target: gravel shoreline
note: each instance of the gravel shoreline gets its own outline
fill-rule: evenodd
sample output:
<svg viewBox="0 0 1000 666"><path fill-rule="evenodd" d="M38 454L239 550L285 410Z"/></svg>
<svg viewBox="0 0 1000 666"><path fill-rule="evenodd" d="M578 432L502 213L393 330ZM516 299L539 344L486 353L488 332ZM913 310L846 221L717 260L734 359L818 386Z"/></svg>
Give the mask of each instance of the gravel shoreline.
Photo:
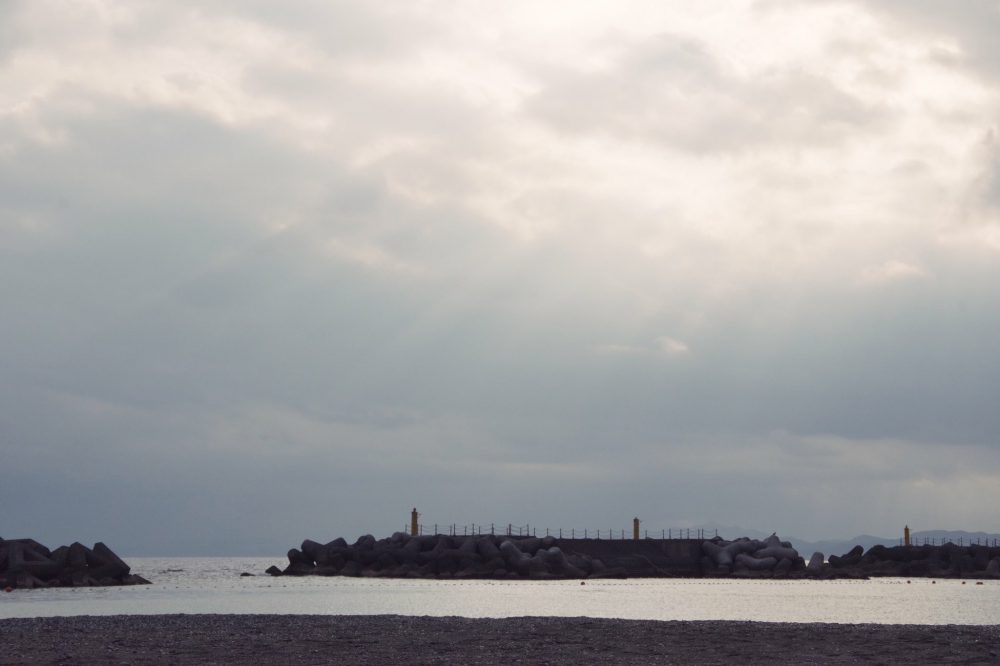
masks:
<svg viewBox="0 0 1000 666"><path fill-rule="evenodd" d="M0 620L0 664L408 664L564 664L597 663L638 664L647 663L686 664L997 663L1000 659L1000 626L853 625L683 621L666 622L583 618L528 617L499 619L475 619L448 617L271 615L134 615L39 618Z"/></svg>

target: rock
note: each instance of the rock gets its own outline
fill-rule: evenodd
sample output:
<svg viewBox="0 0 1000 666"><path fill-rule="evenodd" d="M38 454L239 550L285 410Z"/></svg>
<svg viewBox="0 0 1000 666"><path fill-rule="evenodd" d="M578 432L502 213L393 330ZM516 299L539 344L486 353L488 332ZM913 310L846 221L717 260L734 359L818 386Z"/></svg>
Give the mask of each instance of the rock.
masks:
<svg viewBox="0 0 1000 666"><path fill-rule="evenodd" d="M381 552L375 561L375 565L381 570L394 568L400 564L393 555L388 552Z"/></svg>
<svg viewBox="0 0 1000 666"><path fill-rule="evenodd" d="M60 569L65 568L68 564L69 548L65 545L59 547L52 551L51 550L50 560L56 563Z"/></svg>
<svg viewBox="0 0 1000 666"><path fill-rule="evenodd" d="M500 552L491 536L487 536L479 538L476 542L476 552L485 560L490 560L500 556Z"/></svg>
<svg viewBox="0 0 1000 666"><path fill-rule="evenodd" d="M75 542L68 547L67 562L69 568L75 570L80 570L87 567L87 549L80 542Z"/></svg>
<svg viewBox="0 0 1000 666"><path fill-rule="evenodd" d="M301 543L300 551L305 557L309 561L318 565L326 564L328 557L328 552L326 546L311 540L307 539Z"/></svg>
<svg viewBox="0 0 1000 666"><path fill-rule="evenodd" d="M794 561L788 557L783 559L779 560L774 569L775 576L787 576L792 570L794 565Z"/></svg>
<svg viewBox="0 0 1000 666"><path fill-rule="evenodd" d="M858 564L861 560L864 551L862 546L858 545L842 556L838 556L834 555L830 556L829 561L830 565L837 568Z"/></svg>
<svg viewBox="0 0 1000 666"><path fill-rule="evenodd" d="M501 543L499 548L500 552L508 566L508 569L516 572L520 575L527 575L530 559L527 555L520 551L513 541L506 540Z"/></svg>
<svg viewBox="0 0 1000 666"><path fill-rule="evenodd" d="M568 564L566 556L558 546L553 546L548 549L540 549L538 553L544 553L544 558L547 565L552 571L557 572L561 571L567 568Z"/></svg>
<svg viewBox="0 0 1000 666"><path fill-rule="evenodd" d="M822 569L824 562L824 555L820 552L814 552L806 567L807 571L814 573L819 573Z"/></svg>
<svg viewBox="0 0 1000 666"><path fill-rule="evenodd" d="M361 575L362 569L358 563L353 561L348 561L340 571L340 575L351 577L358 577Z"/></svg>
<svg viewBox="0 0 1000 666"><path fill-rule="evenodd" d="M468 539L464 539L458 549L462 553L464 557L477 557L477 544L475 539L469 538Z"/></svg>
<svg viewBox="0 0 1000 666"><path fill-rule="evenodd" d="M743 553L736 556L735 563L751 571L760 571L771 570L777 565L778 561L776 558L772 557L757 558L753 556Z"/></svg>
<svg viewBox="0 0 1000 666"><path fill-rule="evenodd" d="M530 556L535 555L538 550L542 547L542 540L535 537L528 537L530 538L519 539L517 543L518 549L522 552Z"/></svg>
<svg viewBox="0 0 1000 666"><path fill-rule="evenodd" d="M567 566L579 571L585 575L590 573L592 570L592 559L587 556L583 556L576 554L568 554L566 556Z"/></svg>
<svg viewBox="0 0 1000 666"><path fill-rule="evenodd" d="M299 550L293 548L288 551L287 556L288 559L291 564L301 564L310 566L310 567L314 565L314 561Z"/></svg>
<svg viewBox="0 0 1000 666"><path fill-rule="evenodd" d="M92 551L96 559L101 559L102 565L96 568L100 573L94 572L93 576L110 577L119 580L129 575L130 571L130 567L122 560L108 547L102 542L97 542Z"/></svg>
<svg viewBox="0 0 1000 666"><path fill-rule="evenodd" d="M278 576L282 575L282 571L276 566L273 565L266 569L265 573L274 576Z"/></svg>
<svg viewBox="0 0 1000 666"><path fill-rule="evenodd" d="M540 573L550 573L543 553L540 552L529 558L527 564L527 572L529 576L536 575Z"/></svg>
<svg viewBox="0 0 1000 666"><path fill-rule="evenodd" d="M785 559L793 560L799 557L798 552L792 548L786 548L780 545L774 546L769 546L756 551L753 553L756 558L761 559L772 557L779 561Z"/></svg>
<svg viewBox="0 0 1000 666"><path fill-rule="evenodd" d="M736 557L741 554L753 553L760 548L760 542L747 539L741 539L732 542L716 541L705 541L702 545L702 550L714 563L720 573L728 573L734 565Z"/></svg>
<svg viewBox="0 0 1000 666"><path fill-rule="evenodd" d="M106 545L99 541L92 550L77 542L69 546L61 546L53 551L32 539L0 540L0 580L5 580L10 587L31 588L60 586L109 585L120 585L129 575L130 567Z"/></svg>
<svg viewBox="0 0 1000 666"><path fill-rule="evenodd" d="M315 566L310 563L298 561L291 562L282 573L285 575L300 576L313 574Z"/></svg>

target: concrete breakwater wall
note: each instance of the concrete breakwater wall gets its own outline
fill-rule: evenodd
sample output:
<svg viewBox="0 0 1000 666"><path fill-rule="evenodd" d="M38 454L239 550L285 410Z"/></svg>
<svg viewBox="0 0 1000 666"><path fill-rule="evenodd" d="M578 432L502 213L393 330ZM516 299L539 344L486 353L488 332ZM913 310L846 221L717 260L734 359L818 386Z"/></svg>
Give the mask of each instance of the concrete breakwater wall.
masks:
<svg viewBox="0 0 1000 666"><path fill-rule="evenodd" d="M550 537L411 535L400 532L380 541L367 534L351 544L341 538L323 544L309 539L288 553L289 564L283 569L273 566L266 571L272 575L302 575L456 579L483 578L533 579L538 580L599 578L663 577L811 578L815 579L862 578L873 576L912 576L1000 578L1000 549L983 546L925 546L875 547L866 552L859 546L842 556L832 555L827 562L822 553L814 553L807 562L795 549L775 535L763 540L638 539L632 540L563 539Z"/></svg>
<svg viewBox="0 0 1000 666"><path fill-rule="evenodd" d="M141 577L130 573L130 567L107 546L99 541L91 549L77 542L51 550L32 539L0 540L0 580L6 589L25 589L49 587L79 587L145 584L150 582Z"/></svg>

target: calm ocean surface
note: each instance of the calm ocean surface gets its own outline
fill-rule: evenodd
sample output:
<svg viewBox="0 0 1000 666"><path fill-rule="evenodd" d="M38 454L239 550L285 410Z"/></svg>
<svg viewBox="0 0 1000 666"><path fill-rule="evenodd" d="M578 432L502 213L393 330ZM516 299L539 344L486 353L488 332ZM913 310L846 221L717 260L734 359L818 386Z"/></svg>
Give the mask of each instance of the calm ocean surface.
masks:
<svg viewBox="0 0 1000 666"><path fill-rule="evenodd" d="M610 580L579 582L438 581L307 577L303 578L239 577L240 572L259 573L272 564L283 565L281 557L269 558L126 558L135 572L151 580L154 585L116 588L54 589L0 593L0 618L47 616L182 613L385 614L485 617L530 616L577 616L669 620L741 620L793 622L944 624L1000 624L1000 581L986 581L980 586L971 581L916 579L880 579L868 581L736 581L681 579Z"/></svg>

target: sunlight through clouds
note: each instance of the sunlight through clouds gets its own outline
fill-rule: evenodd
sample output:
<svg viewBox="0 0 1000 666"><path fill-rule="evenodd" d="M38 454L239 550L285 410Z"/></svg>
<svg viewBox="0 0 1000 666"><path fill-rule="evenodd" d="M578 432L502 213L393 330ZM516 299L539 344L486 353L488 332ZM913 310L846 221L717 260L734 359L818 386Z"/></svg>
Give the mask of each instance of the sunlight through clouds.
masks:
<svg viewBox="0 0 1000 666"><path fill-rule="evenodd" d="M530 513L553 502L604 521L654 503L699 520L734 523L732 500L684 507L690 489L707 480L776 507L773 519L809 538L894 530L907 504L916 502L951 528L998 529L934 480L918 498L919 467L961 454L978 464L953 468L951 481L975 483L986 505L998 498L985 480L996 476L1000 246L1000 40L996 3L741 0L737 2L352 2L35 0L0 3L0 447L17 485L0 485L0 500L24 529L60 506L86 524L75 505L111 500L111 479L148 480L161 508L179 491L209 508L198 519L223 524L213 500L254 480L272 530L260 540L280 546L314 530L317 517L282 511L290 494L303 504L344 503L380 487L378 503L323 530L368 531L396 524L398 507L448 505L456 491L476 496L468 510ZM881 498L881 511L811 520L807 478L819 463L833 490L851 479L861 498ZM187 518L164 509L141 522L181 528ZM156 537L152 527L131 537L98 530L126 548ZM906 476L887 476L879 465L897 455L908 460ZM27 502L27 486L44 489L45 503ZM591 478L612 464L620 466L606 484Z"/></svg>

